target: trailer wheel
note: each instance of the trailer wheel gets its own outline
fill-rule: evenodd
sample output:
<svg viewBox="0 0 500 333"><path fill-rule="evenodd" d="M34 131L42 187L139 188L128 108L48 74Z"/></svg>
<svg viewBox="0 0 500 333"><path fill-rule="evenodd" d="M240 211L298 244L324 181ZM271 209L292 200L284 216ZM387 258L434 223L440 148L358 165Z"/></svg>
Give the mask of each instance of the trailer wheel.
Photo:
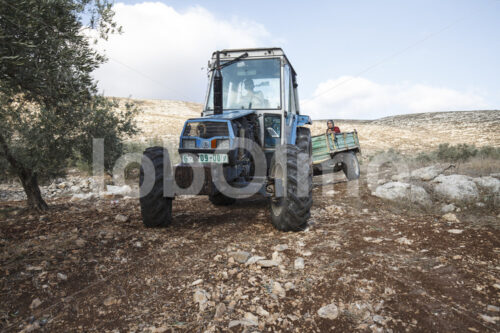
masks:
<svg viewBox="0 0 500 333"><path fill-rule="evenodd" d="M351 151L349 152L341 153L343 154L343 158L342 169L345 175L348 180L354 180L359 179L360 175L360 171L359 162L355 153Z"/></svg>
<svg viewBox="0 0 500 333"><path fill-rule="evenodd" d="M152 147L146 149L143 154L143 158L140 170L140 188L141 194L140 201L141 211L143 222L146 227L164 227L172 222L172 198L164 197L164 176L167 174L164 169L169 172L170 166L168 151L162 147ZM148 188L148 184L144 184L146 177L150 178L153 182L152 187Z"/></svg>
<svg viewBox="0 0 500 333"><path fill-rule="evenodd" d="M310 162L310 158L305 151L294 145L285 145L277 148L271 163L271 175L276 181L280 181L282 184L283 193L278 197L275 189L275 195L271 199L270 206L272 223L278 229L282 231L300 231L305 229L308 220L310 216L310 211L312 204L312 168Z"/></svg>
<svg viewBox="0 0 500 333"><path fill-rule="evenodd" d="M209 195L209 199L212 204L216 206L227 206L231 205L235 203L236 199L228 197L222 193L218 192L220 193L218 193L214 195Z"/></svg>

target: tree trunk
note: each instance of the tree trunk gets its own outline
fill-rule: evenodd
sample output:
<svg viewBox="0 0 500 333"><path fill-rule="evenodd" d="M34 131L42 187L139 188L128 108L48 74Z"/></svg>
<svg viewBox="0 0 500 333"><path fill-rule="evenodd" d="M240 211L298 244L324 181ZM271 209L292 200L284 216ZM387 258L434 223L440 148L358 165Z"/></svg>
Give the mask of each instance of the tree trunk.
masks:
<svg viewBox="0 0 500 333"><path fill-rule="evenodd" d="M2 149L7 160L17 174L21 182L27 197L28 208L39 211L39 212L48 210L48 205L43 199L39 188L37 175L31 170L24 167L11 153L6 141L0 133L0 146Z"/></svg>
<svg viewBox="0 0 500 333"><path fill-rule="evenodd" d="M33 173L24 174L22 175L18 173L20 179L25 192L27 196L27 200L28 208L34 210L39 211L39 212L48 210L48 206L42 197L38 183L37 175Z"/></svg>

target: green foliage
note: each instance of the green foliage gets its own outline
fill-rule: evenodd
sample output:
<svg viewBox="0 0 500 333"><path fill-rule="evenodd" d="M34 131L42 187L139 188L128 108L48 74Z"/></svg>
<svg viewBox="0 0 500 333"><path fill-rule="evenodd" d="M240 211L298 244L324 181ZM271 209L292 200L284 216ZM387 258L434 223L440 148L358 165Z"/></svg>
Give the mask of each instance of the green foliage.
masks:
<svg viewBox="0 0 500 333"><path fill-rule="evenodd" d="M138 153L142 154L146 148L156 146L164 146L165 143L158 137L153 137L155 138L151 138L145 142L138 142L134 141L132 142L128 142L124 144L124 153Z"/></svg>
<svg viewBox="0 0 500 333"><path fill-rule="evenodd" d="M92 112L89 112L89 119L82 124L82 134L78 139L74 146L74 152L79 155L79 160L90 167L92 160L92 142L93 138L100 138L104 139L104 147L105 151L104 158L104 166L107 171L111 171L115 162L122 154L126 153L125 146L123 139L127 136L139 133L134 120L139 111L135 105L131 103L126 103L124 109L117 111L118 105L117 101L96 96ZM110 110L115 110L115 112L110 112Z"/></svg>
<svg viewBox="0 0 500 333"><path fill-rule="evenodd" d="M500 159L500 147L485 146L478 148L474 145L463 144L453 145L446 143L439 145L437 150L427 153L421 152L416 156L417 161L426 163L434 161L448 162L452 163L465 162L474 157Z"/></svg>
<svg viewBox="0 0 500 333"><path fill-rule="evenodd" d="M92 48L90 34L105 38L109 34L120 30L112 20L113 14L110 0L19 0L15 1L2 1L0 8L0 114L0 167L4 167L6 158L9 162L10 171L36 186L36 175L49 178L62 174L69 161L75 157L88 164L92 157L92 138L105 138L105 163L108 169L123 150L122 139L138 132L133 119L138 110L132 105L127 105L124 111L116 112L116 102L98 95L96 84L92 77L92 72L105 61L105 57ZM88 33L92 28L95 33Z"/></svg>

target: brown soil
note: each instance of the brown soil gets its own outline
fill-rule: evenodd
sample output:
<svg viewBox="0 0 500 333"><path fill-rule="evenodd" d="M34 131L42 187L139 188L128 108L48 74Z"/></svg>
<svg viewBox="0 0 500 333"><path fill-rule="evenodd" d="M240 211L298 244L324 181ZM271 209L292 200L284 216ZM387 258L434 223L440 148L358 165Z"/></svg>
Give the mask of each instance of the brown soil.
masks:
<svg viewBox="0 0 500 333"><path fill-rule="evenodd" d="M358 197L348 197L347 187L353 184L340 181L326 189L320 186L315 188L312 224L306 232L282 233L271 227L267 201L258 198L241 201L233 207L213 207L206 197L180 198L174 201L174 224L164 229L147 229L142 225L138 200L103 201L73 204L61 200L51 202L51 211L43 217L23 211L21 203L0 203L0 330L8 332L39 327L46 332L157 331L243 331L242 325L228 329L230 320L241 320L248 311L256 316L259 305L270 313L269 317L259 317L259 331L294 331L298 332L331 331L354 331L491 332L500 330L499 313L486 306L500 306L500 222L496 212L456 214L461 222L452 224L442 221L439 216L387 204L371 195L363 184ZM289 248L280 253L282 261L279 267L261 268L255 265L245 266L229 259L228 251L241 250L270 259L277 244L287 244ZM317 313L319 308L330 303L337 304L339 315L333 320L320 318ZM201 311L192 298L197 289L204 289L210 296L207 308ZM272 293L273 282L294 283L283 298ZM227 309L221 319L214 319L215 307L223 302ZM305 270L294 270L294 259L304 257ZM128 216L128 221L120 222L115 219L118 213ZM30 305L37 297L42 303L31 310ZM461 234L449 233L450 228L464 230ZM494 322L487 322L481 315L492 317ZM199 278L204 281L195 286L190 285ZM403 237L410 241L406 244L397 240ZM58 277L58 273L66 274L67 280Z"/></svg>

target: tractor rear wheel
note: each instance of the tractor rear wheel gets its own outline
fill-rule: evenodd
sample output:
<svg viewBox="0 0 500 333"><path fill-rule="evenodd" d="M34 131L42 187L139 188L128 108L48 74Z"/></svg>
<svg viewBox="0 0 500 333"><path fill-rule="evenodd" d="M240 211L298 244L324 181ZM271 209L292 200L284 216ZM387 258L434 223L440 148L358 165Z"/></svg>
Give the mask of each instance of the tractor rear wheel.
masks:
<svg viewBox="0 0 500 333"><path fill-rule="evenodd" d="M294 145L285 145L277 148L271 164L271 175L275 180L275 193L271 200L270 206L272 222L276 228L282 231L300 231L305 229L308 220L310 216L310 211L312 204L312 169L310 161L310 155L305 151ZM277 193L279 185L281 182L282 193Z"/></svg>
<svg viewBox="0 0 500 333"><path fill-rule="evenodd" d="M220 193L218 193L214 195L209 195L209 199L212 204L216 206L227 206L231 205L235 203L236 199L228 197L222 193L218 192Z"/></svg>
<svg viewBox="0 0 500 333"><path fill-rule="evenodd" d="M167 150L162 147L151 147L144 150L140 171L140 203L143 222L146 227L164 227L172 222L172 198L168 198L164 196L164 176L168 175L167 171L170 171L170 162ZM165 173L163 168L167 168ZM147 184L144 183L147 178Z"/></svg>
<svg viewBox="0 0 500 333"><path fill-rule="evenodd" d="M348 180L354 180L359 179L360 175L360 171L359 162L355 153L351 151L343 153L342 152L343 156L342 169L345 175Z"/></svg>

